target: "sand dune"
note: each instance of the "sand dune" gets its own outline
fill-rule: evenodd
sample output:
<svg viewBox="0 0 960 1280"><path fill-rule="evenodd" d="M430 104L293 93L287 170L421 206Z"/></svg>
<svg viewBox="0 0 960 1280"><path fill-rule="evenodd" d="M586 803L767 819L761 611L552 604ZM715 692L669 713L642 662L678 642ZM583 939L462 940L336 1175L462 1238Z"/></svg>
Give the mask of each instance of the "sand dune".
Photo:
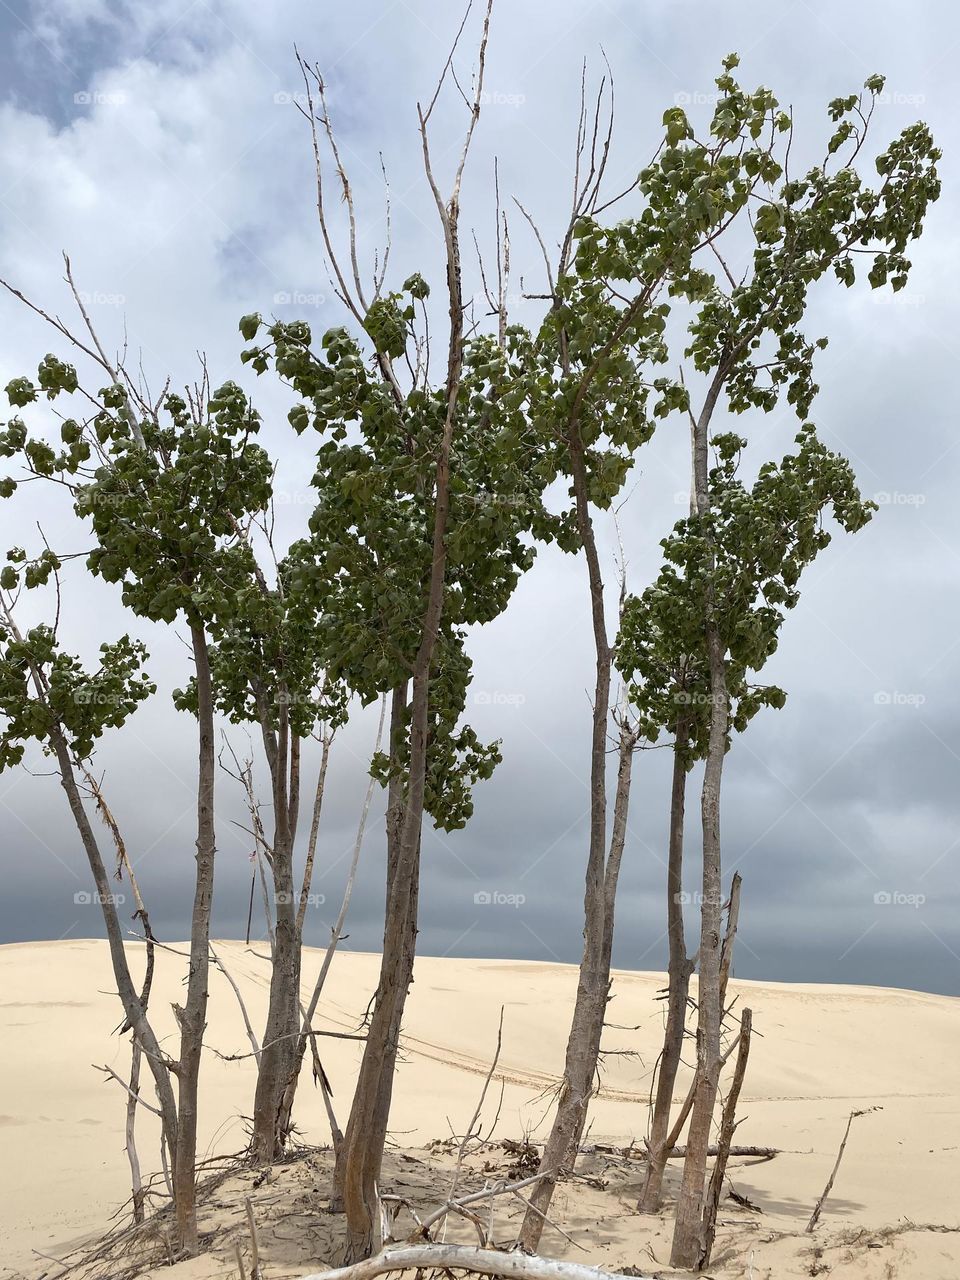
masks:
<svg viewBox="0 0 960 1280"><path fill-rule="evenodd" d="M740 1112L745 1117L736 1141L780 1148L783 1154L768 1163L733 1162L732 1183L764 1212L722 1226L713 1275L823 1275L809 1266L829 1266L833 1275L913 1275L954 1280L960 1275L960 1234L903 1229L893 1237L883 1231L909 1223L960 1228L960 1000L886 989L734 982L734 995L753 1008L756 1036ZM98 940L0 946L0 1149L0 1276L56 1274L58 1269L34 1251L57 1259L85 1238L99 1236L128 1193L123 1140L124 1094L93 1065L128 1070L128 1044L112 1034L120 1019L105 943ZM497 1077L504 1085L496 1138L542 1133L564 1045L577 971L562 965L420 957L408 1011L391 1128L394 1143L414 1152L466 1125L490 1062L501 1005L504 1009L503 1047ZM604 1048L631 1053L607 1057L588 1141L623 1146L643 1137L650 1080L661 1032L660 974L616 972L610 1022L631 1030L609 1030ZM639 1169L605 1164L609 1191L568 1189L560 1199L567 1224L608 1218L589 1196L607 1195L617 1226L604 1246L595 1229L584 1237L591 1260L606 1265L665 1266L669 1224L631 1213ZM211 1052L204 1067L201 1149L209 1155L242 1149L255 1079L252 1060L225 1061ZM378 956L343 951L334 962L317 1025L333 1030L354 1030L375 983ZM850 1109L876 1105L882 1110L858 1120L817 1239L836 1252L819 1263L809 1239L797 1240L830 1169ZM207 1045L225 1056L249 1051L239 1010L225 978L213 971ZM217 949L245 994L256 1027L265 1019L268 959L238 943L224 942ZM173 1044L171 1002L178 999L182 960L166 951L160 956L152 1003L156 1024ZM321 1051L344 1120L360 1046L325 1038ZM323 1106L305 1072L297 1118L305 1142L322 1145L329 1137ZM152 1117L142 1116L139 1152L146 1168L157 1165L157 1139ZM184 1277L232 1274L214 1258L188 1265ZM320 953L309 952L305 962L305 991L319 965ZM305 1262L269 1272L271 1280L308 1271ZM549 1249L561 1255L570 1249L557 1237ZM133 945L134 964L142 965L141 948Z"/></svg>

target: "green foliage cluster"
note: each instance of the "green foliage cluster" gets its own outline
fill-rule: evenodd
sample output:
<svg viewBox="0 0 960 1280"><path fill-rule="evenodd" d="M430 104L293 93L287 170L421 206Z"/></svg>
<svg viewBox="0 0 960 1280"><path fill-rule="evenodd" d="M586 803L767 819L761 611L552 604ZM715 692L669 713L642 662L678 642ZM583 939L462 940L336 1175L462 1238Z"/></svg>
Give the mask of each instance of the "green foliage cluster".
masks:
<svg viewBox="0 0 960 1280"><path fill-rule="evenodd" d="M641 735L653 744L667 731L689 764L706 755L710 726L711 694L706 629L708 591L714 600L712 613L725 655L727 686L731 702L730 729L742 733L761 706L783 707L787 694L780 688L751 683L750 675L760 671L776 650L785 612L798 604L800 574L832 540L823 518L829 508L839 528L853 533L868 521L876 505L861 498L849 462L824 446L811 423L805 423L797 438L798 449L778 463L764 463L754 484L748 488L736 475L745 440L731 432L714 437L717 460L709 475L709 511L680 520L663 543L664 563L656 580L641 593L625 600L617 649L617 666L629 682L628 693Z"/></svg>

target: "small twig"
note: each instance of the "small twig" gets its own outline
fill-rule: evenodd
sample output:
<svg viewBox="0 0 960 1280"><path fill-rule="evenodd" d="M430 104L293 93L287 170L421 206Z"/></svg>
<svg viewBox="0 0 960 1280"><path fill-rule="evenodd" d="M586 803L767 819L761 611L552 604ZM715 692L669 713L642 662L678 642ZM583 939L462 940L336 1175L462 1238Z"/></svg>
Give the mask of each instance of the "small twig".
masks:
<svg viewBox="0 0 960 1280"><path fill-rule="evenodd" d="M250 1198L246 1196L245 1201L246 1214L251 1238L251 1280L263 1280L263 1274L259 1262L259 1245L257 1229Z"/></svg>

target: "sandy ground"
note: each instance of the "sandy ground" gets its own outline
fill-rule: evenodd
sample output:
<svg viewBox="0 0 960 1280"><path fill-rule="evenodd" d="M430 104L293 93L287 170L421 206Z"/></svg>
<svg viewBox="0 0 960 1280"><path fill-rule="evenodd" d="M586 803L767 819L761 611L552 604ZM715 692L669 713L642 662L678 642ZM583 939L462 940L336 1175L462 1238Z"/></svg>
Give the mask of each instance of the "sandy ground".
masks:
<svg viewBox="0 0 960 1280"><path fill-rule="evenodd" d="M730 1164L731 1185L761 1213L725 1201L711 1275L759 1280L820 1275L958 1280L960 1276L960 1000L888 989L734 982L733 993L754 1011L755 1038L740 1110L739 1143L778 1147L782 1154L765 1163L741 1159ZM0 946L0 1277L59 1275L54 1260L104 1231L129 1192L123 1143L124 1093L95 1066L129 1070L129 1043L112 1034L121 1019L105 944L95 940ZM432 1143L462 1132L472 1114L493 1053L502 1005L503 1051L484 1119L499 1114L491 1148L471 1158L467 1180L496 1176L517 1161L499 1140L543 1135L566 1034L577 971L562 965L421 957L408 1007L384 1184L428 1209L442 1192L454 1155ZM252 1171L239 1172L212 1192L202 1226L215 1234L209 1257L157 1273L179 1280L236 1276L233 1247L245 1195L252 1195L262 1227L267 1280L321 1270L340 1225L324 1211L328 1166L325 1155L310 1155L278 1170L254 1187ZM670 1219L642 1217L633 1208L643 1169L638 1161L602 1149L584 1160L581 1179L562 1185L555 1202L558 1220L578 1244L545 1235L543 1251L600 1265L666 1272ZM662 1029L661 974L616 972L610 1022L628 1030L608 1030L602 1092L593 1105L589 1144L620 1149L643 1139L650 1079ZM201 1148L208 1157L242 1150L254 1084L252 1060L226 1061L210 1052L204 1068ZM375 984L378 956L344 952L335 959L316 1026L353 1031ZM213 971L207 1045L224 1056L249 1052L238 1005L224 977ZM228 941L216 948L242 989L257 1029L264 1021L269 964L265 955ZM341 1123L345 1120L359 1045L325 1038L320 1045ZM174 1046L171 1002L180 999L181 958L161 952L152 1000L155 1023ZM815 1237L801 1234L829 1172L850 1110L876 1106L883 1109L856 1120L840 1172ZM296 1117L305 1143L323 1146L330 1138L322 1103L305 1070ZM140 1120L140 1154L146 1170L158 1164L154 1118ZM496 1225L503 1241L514 1230L505 1200ZM320 952L310 952L305 963L305 992L319 966ZM130 947L138 973L143 949Z"/></svg>

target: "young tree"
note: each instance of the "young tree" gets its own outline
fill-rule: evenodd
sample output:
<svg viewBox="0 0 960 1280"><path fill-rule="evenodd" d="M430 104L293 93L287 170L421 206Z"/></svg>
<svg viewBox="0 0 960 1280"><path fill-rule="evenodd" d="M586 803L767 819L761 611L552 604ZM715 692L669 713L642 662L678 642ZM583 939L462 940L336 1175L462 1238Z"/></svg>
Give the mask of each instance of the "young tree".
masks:
<svg viewBox="0 0 960 1280"><path fill-rule="evenodd" d="M62 421L60 453L15 416L0 435L0 456L20 458L27 480L56 482L72 496L74 514L91 529L96 542L85 563L93 574L120 586L123 604L138 616L169 624L182 617L189 628L194 664L199 737L196 872L191 919L190 953L185 1004L174 1008L180 1032L180 1057L159 1059L178 1082L175 1121L166 1092L164 1107L180 1248L192 1255L198 1248L195 1195L198 1089L208 993L209 940L214 874L214 699L210 661L210 635L229 618L233 598L251 574L250 549L236 530L249 514L263 509L270 497L270 458L253 440L260 423L239 388L230 382L211 395L206 379L185 398L166 391L154 404L104 354L91 328L93 351L57 323L57 327L113 378L101 391L83 390L86 403L94 406L92 417ZM96 879L103 866L82 805L75 803L71 744L62 708L43 724ZM7 385L8 400L17 407L81 390L76 369L48 354L39 367L37 383L21 377ZM10 587L18 585L20 563L26 585L42 585L60 564L49 549L32 564L17 547L5 572ZM108 936L121 938L114 905L100 895ZM34 689L55 656L41 634L44 647L35 662ZM112 943L112 958L121 994L129 984L129 973ZM16 478L3 481L2 493L8 497L17 490ZM90 742L83 738L73 749L78 763L88 757L78 750ZM153 1065L149 1043L141 1042Z"/></svg>
<svg viewBox="0 0 960 1280"><path fill-rule="evenodd" d="M355 1096L337 1162L336 1193L347 1214L347 1258L361 1258L374 1249L380 1218L377 1187L388 1120L403 1009L413 972L419 899L421 830L424 812L446 829L462 826L471 813L471 785L490 774L499 759L498 744L483 746L469 727L460 727L470 675L465 628L498 617L534 556L528 533L545 540L562 530L541 506L550 468L538 464L537 434L529 424L523 387L512 381L512 370L528 358L529 334L507 323L503 289L504 259L497 260L501 285L496 336L467 330L460 246L460 188L480 108L491 5L487 3L468 126L448 198L443 197L433 170L428 127L454 56L419 121L426 176L440 223L445 247L446 361L440 383L431 380L426 320L430 288L421 274L411 275L397 292L384 291L384 268L368 291L357 268L353 194L337 148L319 72L304 67L317 168L318 212L336 290L366 342L337 327L323 335L320 353L312 352L310 328L302 324L268 326L264 340L243 355L261 373L271 362L300 398L289 416L296 431L314 430L320 437L310 537L290 548L289 586L315 619L326 674L367 703L386 693L390 698L389 750L376 758L374 773L387 787L387 882L383 956ZM340 269L327 218L321 138L329 147L350 225L350 270ZM253 341L262 326L258 315L244 320L245 337Z"/></svg>
<svg viewBox="0 0 960 1280"><path fill-rule="evenodd" d="M903 252L937 193L936 152L925 125L911 126L876 162L883 181L876 191L865 188L852 165L861 148L882 78L871 77L865 94L836 100L829 109L836 126L825 163L795 181L786 172L793 123L767 88L745 93L731 74L738 58L731 54L717 83L720 91L706 141L698 141L682 107L666 111L664 144L636 182L642 212L609 228L598 221L605 208L598 194L610 137L585 149L580 129L574 209L555 277L548 271L553 305L535 348L541 359L530 414L557 444L558 468L570 476L580 542L587 560L597 661L591 767L591 831L585 904L585 946L557 1113L541 1163L544 1178L532 1197L521 1239L532 1250L538 1242L554 1179L575 1154L594 1084L608 985L617 859L606 857L605 751L612 656L603 609L603 585L590 514L591 503L608 506L656 417L689 405L685 387L647 373L670 358L665 332L671 298L685 300L694 310L688 356L695 372L710 379L702 410L693 423L694 487L697 512L708 517L707 442L712 415L722 393L736 412L751 406L772 409L785 387L788 401L804 411L814 391L811 367L814 350L799 330L809 286L832 268L846 284L853 280L856 253L872 255L871 283L904 284L909 266ZM687 1169L692 1196L696 1150L705 1149L719 1056L719 788L727 731L729 693L708 591L704 622L711 711L702 812L705 834L705 872L700 955L702 1005L706 991L712 1007L701 1012L701 1038L709 1065L694 1113L695 1141L688 1143ZM754 236L753 271L739 281L729 271L718 243L744 221ZM720 279L700 265L710 254L722 271ZM652 391L657 398L650 417L646 406Z"/></svg>
<svg viewBox="0 0 960 1280"><path fill-rule="evenodd" d="M793 122L766 88L746 95L731 74L738 60L731 54L717 83L719 96L705 142L700 142L681 107L665 114L671 171L680 176L683 191L713 190L703 197L709 223L722 230L741 209L749 209L753 247L748 271L738 281L711 240L720 272L695 271L673 281L671 290L693 305L688 353L695 371L708 381L700 412L691 416L694 488L704 570L703 631L709 678L710 720L701 799L703 862L698 998L698 1071L672 1255L674 1266L693 1266L703 1257L702 1213L706 1156L718 1084L721 1006L720 786L730 718L730 693L725 646L719 625L721 598L713 573L719 557L710 502L708 454L712 419L722 396L734 414L754 407L770 412L784 395L803 418L814 396L813 358L827 339L807 340L801 327L811 286L830 271L845 285L854 283L857 255L868 257L870 285L905 285L910 264L904 251L920 232L929 203L939 195L938 154L925 124L910 125L875 159L880 181L875 189L866 185L853 166L864 145L883 77L869 77L863 92L834 100L828 109L835 128L827 143L824 161L797 179L788 174Z"/></svg>
<svg viewBox="0 0 960 1280"><path fill-rule="evenodd" d="M822 446L811 424L805 424L797 438L798 450L778 464L766 463L750 490L736 476L745 440L732 434L713 437L717 460L709 473L710 539L716 559L710 570L730 704L725 750L729 748L733 731L743 732L761 707L782 708L787 697L782 689L750 682L776 650L785 611L797 605L799 574L831 540L821 521L829 506L841 528L852 533L866 523L874 506L861 500L848 463ZM685 951L682 870L686 776L695 761L708 757L712 719L709 657L705 646L704 621L708 584L703 521L693 512L663 543L666 563L654 583L641 594L625 600L617 652L618 668L630 682L627 692L637 717L638 733L654 744L665 731L672 736L673 770L667 888L669 961L667 1018L648 1148L648 1168L639 1208L648 1213L659 1207L663 1174L670 1145L670 1112L684 1035L690 977L695 967Z"/></svg>
<svg viewBox="0 0 960 1280"><path fill-rule="evenodd" d="M258 725L270 779L273 816L273 838L262 851L270 866L276 917L272 938L272 960L267 1019L259 1055L251 1147L260 1162L269 1162L281 1156L291 1122L288 1114L281 1123L282 1099L292 1072L300 1034L300 981L304 922L313 868L329 741L326 736L315 794L314 815L302 878L297 884L294 858L300 804L301 742L325 725L328 733L344 722L347 710L344 686L328 681L323 670L316 620L297 594L287 557L278 562L273 586L253 557L251 529L241 531L250 549L252 572L236 593L228 616L222 620L210 657L216 708L232 722ZM198 687L195 681L177 695L177 705L196 712Z"/></svg>

